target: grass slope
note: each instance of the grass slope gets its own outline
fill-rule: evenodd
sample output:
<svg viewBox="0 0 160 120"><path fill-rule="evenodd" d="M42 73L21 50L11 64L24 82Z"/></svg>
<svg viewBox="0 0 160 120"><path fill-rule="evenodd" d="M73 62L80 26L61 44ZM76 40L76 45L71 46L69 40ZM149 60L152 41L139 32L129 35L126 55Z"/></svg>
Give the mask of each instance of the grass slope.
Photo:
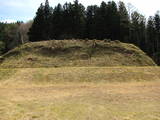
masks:
<svg viewBox="0 0 160 120"><path fill-rule="evenodd" d="M84 67L90 66L94 67L99 66L97 67L108 66L152 66L156 65L151 58L150 58L142 51L137 47L131 44L122 43L118 41L112 42L97 41L95 42L90 40L86 41L78 40L66 40L60 41L55 40L53 41L48 41L40 42L28 43L19 47L16 48L10 51L6 54L2 56L1 60L1 64L0 66L4 68L19 68L42 67L65 67L63 66L72 67Z"/></svg>

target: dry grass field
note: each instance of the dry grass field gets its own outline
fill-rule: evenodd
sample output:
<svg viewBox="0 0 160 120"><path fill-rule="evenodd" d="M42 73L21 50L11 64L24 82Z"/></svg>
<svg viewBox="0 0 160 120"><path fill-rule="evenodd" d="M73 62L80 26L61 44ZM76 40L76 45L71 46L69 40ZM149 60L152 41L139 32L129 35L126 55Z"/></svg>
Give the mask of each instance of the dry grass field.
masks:
<svg viewBox="0 0 160 120"><path fill-rule="evenodd" d="M0 120L160 120L160 67L92 67L63 67L61 68L30 68L8 69L0 69Z"/></svg>
<svg viewBox="0 0 160 120"><path fill-rule="evenodd" d="M27 43L12 50L0 57L0 120L160 120L160 68L156 66L155 62L137 47L131 44L122 43L118 41L113 42L109 41L78 40L53 40L55 41L50 41ZM147 66L145 67L134 67L136 66ZM129 67L123 67L125 66L131 66Z"/></svg>

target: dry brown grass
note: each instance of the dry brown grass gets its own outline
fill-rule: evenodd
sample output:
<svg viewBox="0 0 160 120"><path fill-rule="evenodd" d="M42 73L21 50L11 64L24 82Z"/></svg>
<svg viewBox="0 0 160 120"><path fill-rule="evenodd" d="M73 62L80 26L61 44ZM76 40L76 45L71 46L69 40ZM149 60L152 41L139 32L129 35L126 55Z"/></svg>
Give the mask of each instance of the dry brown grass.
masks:
<svg viewBox="0 0 160 120"><path fill-rule="evenodd" d="M102 83L121 82L125 82L152 81L160 80L160 68L158 67L64 67L60 68L29 68L9 69L1 69L1 73L8 73L0 76L1 80L0 84L7 86L7 85L18 86L30 85L32 84L39 85L44 84L48 85L53 84L57 84L66 83L64 84L70 83L68 84L75 83L84 83L89 82L98 84ZM9 72L12 73L8 79L5 78L8 77ZM3 81L2 77L3 78L5 79Z"/></svg>
<svg viewBox="0 0 160 120"><path fill-rule="evenodd" d="M0 120L160 120L160 67L127 67L93 68L89 68L85 67L81 68L71 67L73 68L30 68L12 69L12 74L0 74L1 78L5 77L5 79L1 79L0 84ZM10 69L1 69L1 73L3 71L10 71Z"/></svg>
<svg viewBox="0 0 160 120"><path fill-rule="evenodd" d="M5 120L66 120L147 120L145 119L152 120L159 120L160 118L159 113L160 115L160 82L151 82L147 83L142 82L138 83L119 83L114 84L112 83L95 85L97 84L78 84L64 85L64 84L45 86L28 86L17 88L13 87L7 88L0 87L0 92L1 96L0 101L0 119Z"/></svg>

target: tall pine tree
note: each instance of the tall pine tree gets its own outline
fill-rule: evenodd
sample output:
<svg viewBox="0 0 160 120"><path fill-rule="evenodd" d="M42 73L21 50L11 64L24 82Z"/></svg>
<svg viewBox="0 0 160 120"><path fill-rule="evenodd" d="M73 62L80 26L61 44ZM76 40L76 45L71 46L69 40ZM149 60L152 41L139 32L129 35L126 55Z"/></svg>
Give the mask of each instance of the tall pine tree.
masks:
<svg viewBox="0 0 160 120"><path fill-rule="evenodd" d="M64 12L61 4L59 4L54 8L53 12L52 19L51 23L52 21L52 25L51 28L52 26L51 30L52 32L51 33L52 39L60 39L60 36L63 34L64 30L64 26L63 21L65 18L64 19L63 14Z"/></svg>
<svg viewBox="0 0 160 120"><path fill-rule="evenodd" d="M50 1L46 0L44 8L44 27L45 25L44 32L45 30L44 34L45 38L43 39L47 40L51 39L51 30L52 22L51 24L52 20L52 14L53 10L51 6L50 8L49 2Z"/></svg>
<svg viewBox="0 0 160 120"><path fill-rule="evenodd" d="M119 28L120 26L119 30L120 34L119 39L120 40L124 42L129 42L129 28L130 26L129 15L124 3L121 1L119 3L119 13L120 23L118 24L120 24Z"/></svg>
<svg viewBox="0 0 160 120"><path fill-rule="evenodd" d="M29 40L32 41L37 41L46 40L50 39L51 33L50 34L51 28L51 23L52 9L49 5L49 4L48 0L46 0L45 5L41 4L37 11L36 16L34 19L32 26L29 31L28 33L29 37Z"/></svg>
<svg viewBox="0 0 160 120"><path fill-rule="evenodd" d="M150 16L147 23L147 35L146 33L147 37L146 43L147 45L147 52L150 56L154 55L152 54L155 53L155 48L156 44L155 39L155 34L156 30L155 32L154 22L154 18Z"/></svg>
<svg viewBox="0 0 160 120"><path fill-rule="evenodd" d="M91 39L95 39L96 37L97 30L96 29L96 21L97 23L96 19L96 15L98 8L99 7L95 5L93 6L88 6L86 12L86 19L85 34L85 38Z"/></svg>
<svg viewBox="0 0 160 120"><path fill-rule="evenodd" d="M131 15L131 21L132 19L131 24L131 38L130 42L133 43L138 46L142 48L141 49L145 50L145 24L146 20L145 20L144 16L137 12L133 12Z"/></svg>

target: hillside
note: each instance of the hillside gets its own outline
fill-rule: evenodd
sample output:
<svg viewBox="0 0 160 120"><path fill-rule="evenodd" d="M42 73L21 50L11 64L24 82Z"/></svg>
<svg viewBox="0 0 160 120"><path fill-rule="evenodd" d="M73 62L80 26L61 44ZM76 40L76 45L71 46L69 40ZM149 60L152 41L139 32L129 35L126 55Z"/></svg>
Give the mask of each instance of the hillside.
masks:
<svg viewBox="0 0 160 120"><path fill-rule="evenodd" d="M74 67L88 67L115 66L154 66L156 65L151 58L150 58L142 51L137 47L131 44L122 43L118 41L100 41L96 40L96 42L92 40L86 40L88 41L80 40L53 40L51 41L35 42L27 43L12 50L7 53L1 57L0 66L3 68L15 68L38 67Z"/></svg>

